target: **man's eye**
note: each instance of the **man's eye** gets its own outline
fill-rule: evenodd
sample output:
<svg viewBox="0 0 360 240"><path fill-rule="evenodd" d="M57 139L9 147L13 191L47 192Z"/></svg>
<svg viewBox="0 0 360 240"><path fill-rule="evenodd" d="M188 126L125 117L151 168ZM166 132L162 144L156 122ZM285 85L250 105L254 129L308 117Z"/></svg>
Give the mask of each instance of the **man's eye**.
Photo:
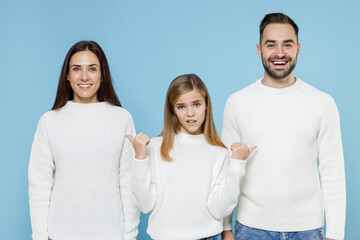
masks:
<svg viewBox="0 0 360 240"><path fill-rule="evenodd" d="M269 44L268 46L269 48L273 48L275 46L273 44Z"/></svg>

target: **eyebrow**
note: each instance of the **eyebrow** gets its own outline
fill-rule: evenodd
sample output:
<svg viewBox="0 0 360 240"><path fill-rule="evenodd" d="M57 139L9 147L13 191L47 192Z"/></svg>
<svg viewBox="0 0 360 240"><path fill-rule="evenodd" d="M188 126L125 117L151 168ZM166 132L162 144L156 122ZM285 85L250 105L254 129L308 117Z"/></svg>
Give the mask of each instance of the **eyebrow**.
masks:
<svg viewBox="0 0 360 240"><path fill-rule="evenodd" d="M284 43L294 43L295 45L295 41L291 39L286 40L282 41ZM275 40L267 40L263 43L265 44L270 43L274 43L278 41Z"/></svg>
<svg viewBox="0 0 360 240"><path fill-rule="evenodd" d="M77 66L75 67L79 67L83 66L78 64L74 64L69 67ZM96 64L89 64L91 65L87 65L90 66L99 66Z"/></svg>
<svg viewBox="0 0 360 240"><path fill-rule="evenodd" d="M197 99L199 100L195 100L190 103L195 103L203 101L202 99ZM175 106L179 105L183 105L186 103L176 103Z"/></svg>

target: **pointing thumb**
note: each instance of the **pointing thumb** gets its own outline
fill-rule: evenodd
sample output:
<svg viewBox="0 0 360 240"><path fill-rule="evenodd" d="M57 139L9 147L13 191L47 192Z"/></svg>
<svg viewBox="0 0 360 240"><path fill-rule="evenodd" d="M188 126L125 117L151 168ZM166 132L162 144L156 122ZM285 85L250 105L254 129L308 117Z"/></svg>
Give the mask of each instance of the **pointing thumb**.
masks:
<svg viewBox="0 0 360 240"><path fill-rule="evenodd" d="M129 139L132 144L133 144L134 140L134 137L130 135L126 135L125 137Z"/></svg>

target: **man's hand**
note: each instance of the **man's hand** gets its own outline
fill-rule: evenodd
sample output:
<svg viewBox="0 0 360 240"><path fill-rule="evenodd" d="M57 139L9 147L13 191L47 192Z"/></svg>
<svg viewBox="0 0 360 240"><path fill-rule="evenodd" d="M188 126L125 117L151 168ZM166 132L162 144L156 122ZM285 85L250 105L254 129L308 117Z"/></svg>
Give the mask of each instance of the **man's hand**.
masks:
<svg viewBox="0 0 360 240"><path fill-rule="evenodd" d="M235 236L234 235L232 232L233 231L228 230L227 231L223 231L222 234L222 239L225 240L235 240Z"/></svg>

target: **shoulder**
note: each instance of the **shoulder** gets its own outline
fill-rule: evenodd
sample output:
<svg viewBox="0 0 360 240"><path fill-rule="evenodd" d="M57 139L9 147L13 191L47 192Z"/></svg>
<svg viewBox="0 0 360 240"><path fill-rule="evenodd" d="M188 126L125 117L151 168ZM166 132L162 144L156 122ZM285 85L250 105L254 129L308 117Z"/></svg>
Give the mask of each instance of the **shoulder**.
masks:
<svg viewBox="0 0 360 240"><path fill-rule="evenodd" d="M133 121L132 115L131 115L129 111L122 107L116 106L111 104L107 104L106 106L109 110L111 113L120 118Z"/></svg>
<svg viewBox="0 0 360 240"><path fill-rule="evenodd" d="M53 124L52 123L56 117L56 116L60 110L60 109L58 110L53 110L46 112L43 114L42 115L39 120L38 126L45 126L49 124Z"/></svg>
<svg viewBox="0 0 360 240"><path fill-rule="evenodd" d="M150 141L149 146L151 147L155 147L153 148L161 146L162 142L162 138L163 140L162 136L156 136L158 137L151 138Z"/></svg>
<svg viewBox="0 0 360 240"><path fill-rule="evenodd" d="M256 82L255 82L250 85L230 95L226 103L226 109L233 111L236 109L246 101L246 99L247 99L255 93L257 89L256 84Z"/></svg>
<svg viewBox="0 0 360 240"><path fill-rule="evenodd" d="M246 97L250 95L257 89L256 86L256 82L254 82L246 87L230 95L228 99L228 102L232 102L236 101L241 100Z"/></svg>
<svg viewBox="0 0 360 240"><path fill-rule="evenodd" d="M318 89L303 81L303 83L299 90L305 98L307 98L310 104L316 107L320 111L327 107L332 107L336 106L334 99L329 94L322 91Z"/></svg>
<svg viewBox="0 0 360 240"><path fill-rule="evenodd" d="M215 150L221 155L225 155L224 156L228 154L228 149L223 147L218 146L214 146Z"/></svg>

